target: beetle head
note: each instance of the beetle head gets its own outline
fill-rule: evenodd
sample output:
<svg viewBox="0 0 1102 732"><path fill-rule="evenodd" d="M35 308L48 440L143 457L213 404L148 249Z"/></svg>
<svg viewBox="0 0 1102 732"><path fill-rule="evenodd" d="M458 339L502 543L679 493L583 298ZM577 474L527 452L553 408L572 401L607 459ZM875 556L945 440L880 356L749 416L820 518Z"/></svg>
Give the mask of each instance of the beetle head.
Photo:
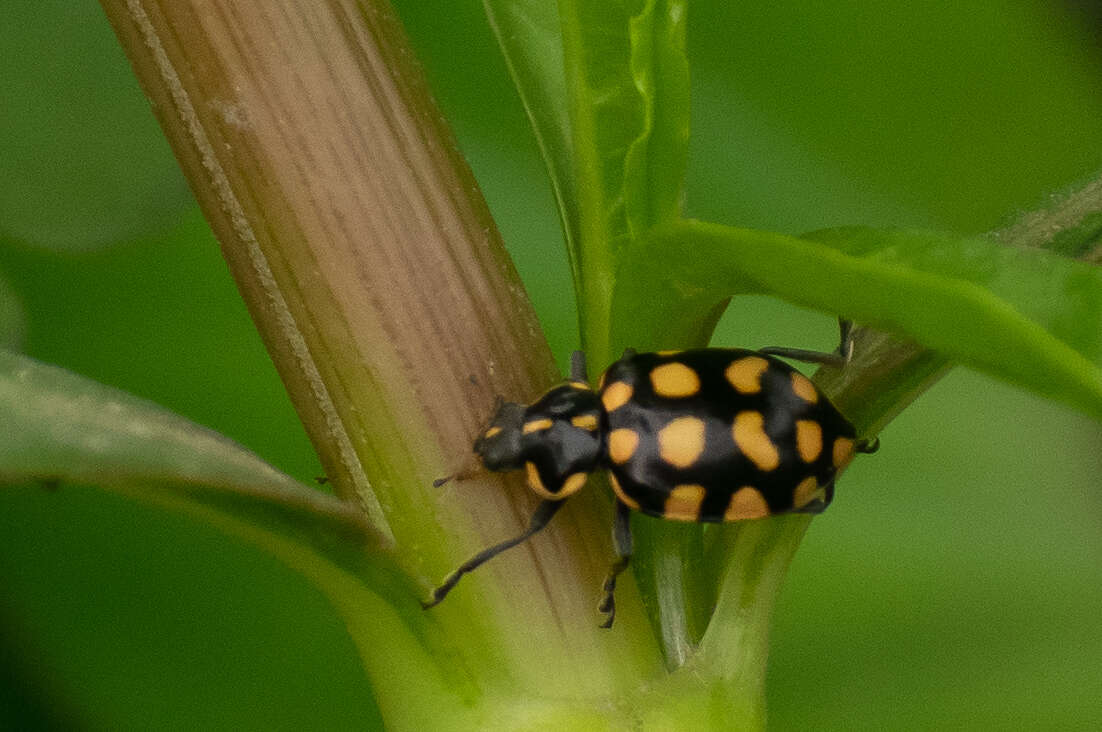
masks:
<svg viewBox="0 0 1102 732"><path fill-rule="evenodd" d="M474 443L474 451L481 459L487 469L493 471L507 471L519 468L523 463L521 456L522 449L521 445L522 427L526 409L525 405L508 402L502 402L488 427Z"/></svg>

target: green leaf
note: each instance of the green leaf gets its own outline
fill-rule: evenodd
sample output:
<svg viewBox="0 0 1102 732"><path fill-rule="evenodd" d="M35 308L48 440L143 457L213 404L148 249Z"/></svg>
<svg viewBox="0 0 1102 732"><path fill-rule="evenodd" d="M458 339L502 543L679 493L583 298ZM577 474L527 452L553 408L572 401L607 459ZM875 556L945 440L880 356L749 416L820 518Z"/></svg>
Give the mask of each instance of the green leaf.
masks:
<svg viewBox="0 0 1102 732"><path fill-rule="evenodd" d="M381 539L371 534L359 509L317 490L307 488L227 438L191 422L156 405L56 367L0 349L0 435L0 481L7 483L36 483L47 487L63 483L88 483L143 499L137 485L150 492L168 492L255 520L281 526L287 531L337 549L342 556L362 556L367 548L384 546Z"/></svg>
<svg viewBox="0 0 1102 732"><path fill-rule="evenodd" d="M680 2L586 2L579 0L564 0L558 4L562 26L573 137L576 184L579 191L583 236L598 235L594 245L613 246L620 237L643 235L652 224L677 216L683 163L675 163L687 143L687 64L684 58L684 5ZM651 161L651 151L660 144L670 149L662 152L666 157ZM654 170L650 163L663 160L672 167ZM654 140L656 118L663 122Z"/></svg>
<svg viewBox="0 0 1102 732"><path fill-rule="evenodd" d="M987 241L959 239L934 234L854 229L815 233L812 240L690 221L664 227L628 257L618 276L613 318L628 325L621 337L637 340L643 348L657 347L655 329L664 336L663 347L695 345L705 338L716 307L731 295L750 292L767 293L907 336L948 357L1073 405L1102 419L1102 270L1041 251L1009 249Z"/></svg>
<svg viewBox="0 0 1102 732"><path fill-rule="evenodd" d="M642 236L655 223L674 220L679 214L688 139L688 65L685 53L685 0L598 3L564 0L556 7L550 2L484 0L485 7L529 116L549 170L560 209L580 303L583 336L594 360L605 361L609 305L616 253L629 239Z"/></svg>
<svg viewBox="0 0 1102 732"><path fill-rule="evenodd" d="M483 0L486 15L503 53L506 63L529 119L539 148L547 166L552 187L558 205L574 279L579 282L578 263L576 259L578 210L573 178L571 127L568 108L562 43L557 5L553 2L534 0Z"/></svg>
<svg viewBox="0 0 1102 732"><path fill-rule="evenodd" d="M625 195L632 232L636 237L653 225L678 219L681 213L682 185L685 172L690 128L689 113L689 69L685 43L687 0L652 0L630 22L631 57L630 68L636 87L642 95L645 123L641 134L632 142L625 164Z"/></svg>
<svg viewBox="0 0 1102 732"><path fill-rule="evenodd" d="M563 0L559 6L565 57L568 104L572 126L573 180L577 192L583 286L589 290L593 285L587 280L599 270L609 275L610 254L629 234L631 226L628 220L626 159L631 148L645 132L647 115L642 94L635 84L629 62L633 37L630 10L625 1L594 3L577 0Z"/></svg>
<svg viewBox="0 0 1102 732"><path fill-rule="evenodd" d="M194 518L274 556L318 588L344 620L375 689L402 708L385 710L395 720L416 726L425 723L425 710L453 709L452 715L462 716L461 682L446 679L425 643L440 643L417 601L420 592L380 549L383 539L372 535L360 509L300 484L226 438L148 402L58 368L0 350L0 468L0 484L36 484L49 489L64 483L87 483Z"/></svg>
<svg viewBox="0 0 1102 732"><path fill-rule="evenodd" d="M6 278L0 275L0 348L18 349L23 341L25 329L25 315L23 305L18 295L10 286Z"/></svg>
<svg viewBox="0 0 1102 732"><path fill-rule="evenodd" d="M843 252L877 262L981 286L1097 365L1102 364L1102 269L1045 250L1011 247L978 238L962 239L932 232L888 231L857 227L848 227L810 233L802 237L829 245ZM1058 245L1070 240L1070 234L1056 238Z"/></svg>

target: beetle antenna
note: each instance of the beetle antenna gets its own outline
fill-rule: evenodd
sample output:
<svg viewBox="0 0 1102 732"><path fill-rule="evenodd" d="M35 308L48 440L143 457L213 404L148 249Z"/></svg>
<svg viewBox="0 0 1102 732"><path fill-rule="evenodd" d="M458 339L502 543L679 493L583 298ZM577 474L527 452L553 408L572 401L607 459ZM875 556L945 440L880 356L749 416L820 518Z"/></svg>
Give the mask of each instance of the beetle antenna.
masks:
<svg viewBox="0 0 1102 732"><path fill-rule="evenodd" d="M434 488L438 488L453 480L460 482L485 474L485 470L477 466L469 466L449 475L435 479L431 482Z"/></svg>

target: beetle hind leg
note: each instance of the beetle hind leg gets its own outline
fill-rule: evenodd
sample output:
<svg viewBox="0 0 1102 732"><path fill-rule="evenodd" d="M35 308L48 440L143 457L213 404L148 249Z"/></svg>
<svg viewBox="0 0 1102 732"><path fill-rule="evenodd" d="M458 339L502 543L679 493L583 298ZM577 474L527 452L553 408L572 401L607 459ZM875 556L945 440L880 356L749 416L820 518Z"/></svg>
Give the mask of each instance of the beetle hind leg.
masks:
<svg viewBox="0 0 1102 732"><path fill-rule="evenodd" d="M768 347L759 349L759 353L806 362L842 368L852 359L854 344L852 321L839 318L840 343L836 350L831 353L802 349L779 347Z"/></svg>
<svg viewBox="0 0 1102 732"><path fill-rule="evenodd" d="M611 628L615 617L615 588L618 575L628 567L633 551L633 542L630 525L630 510L626 504L617 500L613 536L617 559L611 567L602 588L604 594L598 606L598 610L606 616L600 627L605 628Z"/></svg>
<svg viewBox="0 0 1102 732"><path fill-rule="evenodd" d="M864 454L874 454L880 449L880 441L879 436L871 438L866 438L858 441L855 447L856 452Z"/></svg>
<svg viewBox="0 0 1102 732"><path fill-rule="evenodd" d="M813 515L822 513L832 502L834 495L834 481L832 480L816 491L817 495L821 491L821 494L815 496L812 500L800 507L792 510L792 513L810 514Z"/></svg>

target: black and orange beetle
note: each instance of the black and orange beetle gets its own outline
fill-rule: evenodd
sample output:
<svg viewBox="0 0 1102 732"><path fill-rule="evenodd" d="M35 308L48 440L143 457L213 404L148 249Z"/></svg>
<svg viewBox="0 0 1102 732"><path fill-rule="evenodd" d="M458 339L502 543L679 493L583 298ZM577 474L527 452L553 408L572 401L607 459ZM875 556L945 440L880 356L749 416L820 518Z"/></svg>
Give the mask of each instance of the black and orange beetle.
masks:
<svg viewBox="0 0 1102 732"><path fill-rule="evenodd" d="M677 521L721 522L760 518L793 512L820 513L832 502L835 478L857 452L874 452L877 443L857 439L854 427L805 376L777 357L836 365L848 363L852 352L849 321L841 321L841 343L834 354L783 348L753 350L714 348L646 353L627 352L604 372L596 391L588 384L583 354L575 352L570 380L553 388L531 405L504 403L473 447L488 471L526 470L528 486L543 499L523 534L484 550L453 571L424 607L437 605L465 574L543 529L568 497L581 490L593 470L606 469L618 501L613 536L617 558L606 578L599 610L606 615L602 628L613 625L615 577L627 567L632 551L630 511Z"/></svg>

